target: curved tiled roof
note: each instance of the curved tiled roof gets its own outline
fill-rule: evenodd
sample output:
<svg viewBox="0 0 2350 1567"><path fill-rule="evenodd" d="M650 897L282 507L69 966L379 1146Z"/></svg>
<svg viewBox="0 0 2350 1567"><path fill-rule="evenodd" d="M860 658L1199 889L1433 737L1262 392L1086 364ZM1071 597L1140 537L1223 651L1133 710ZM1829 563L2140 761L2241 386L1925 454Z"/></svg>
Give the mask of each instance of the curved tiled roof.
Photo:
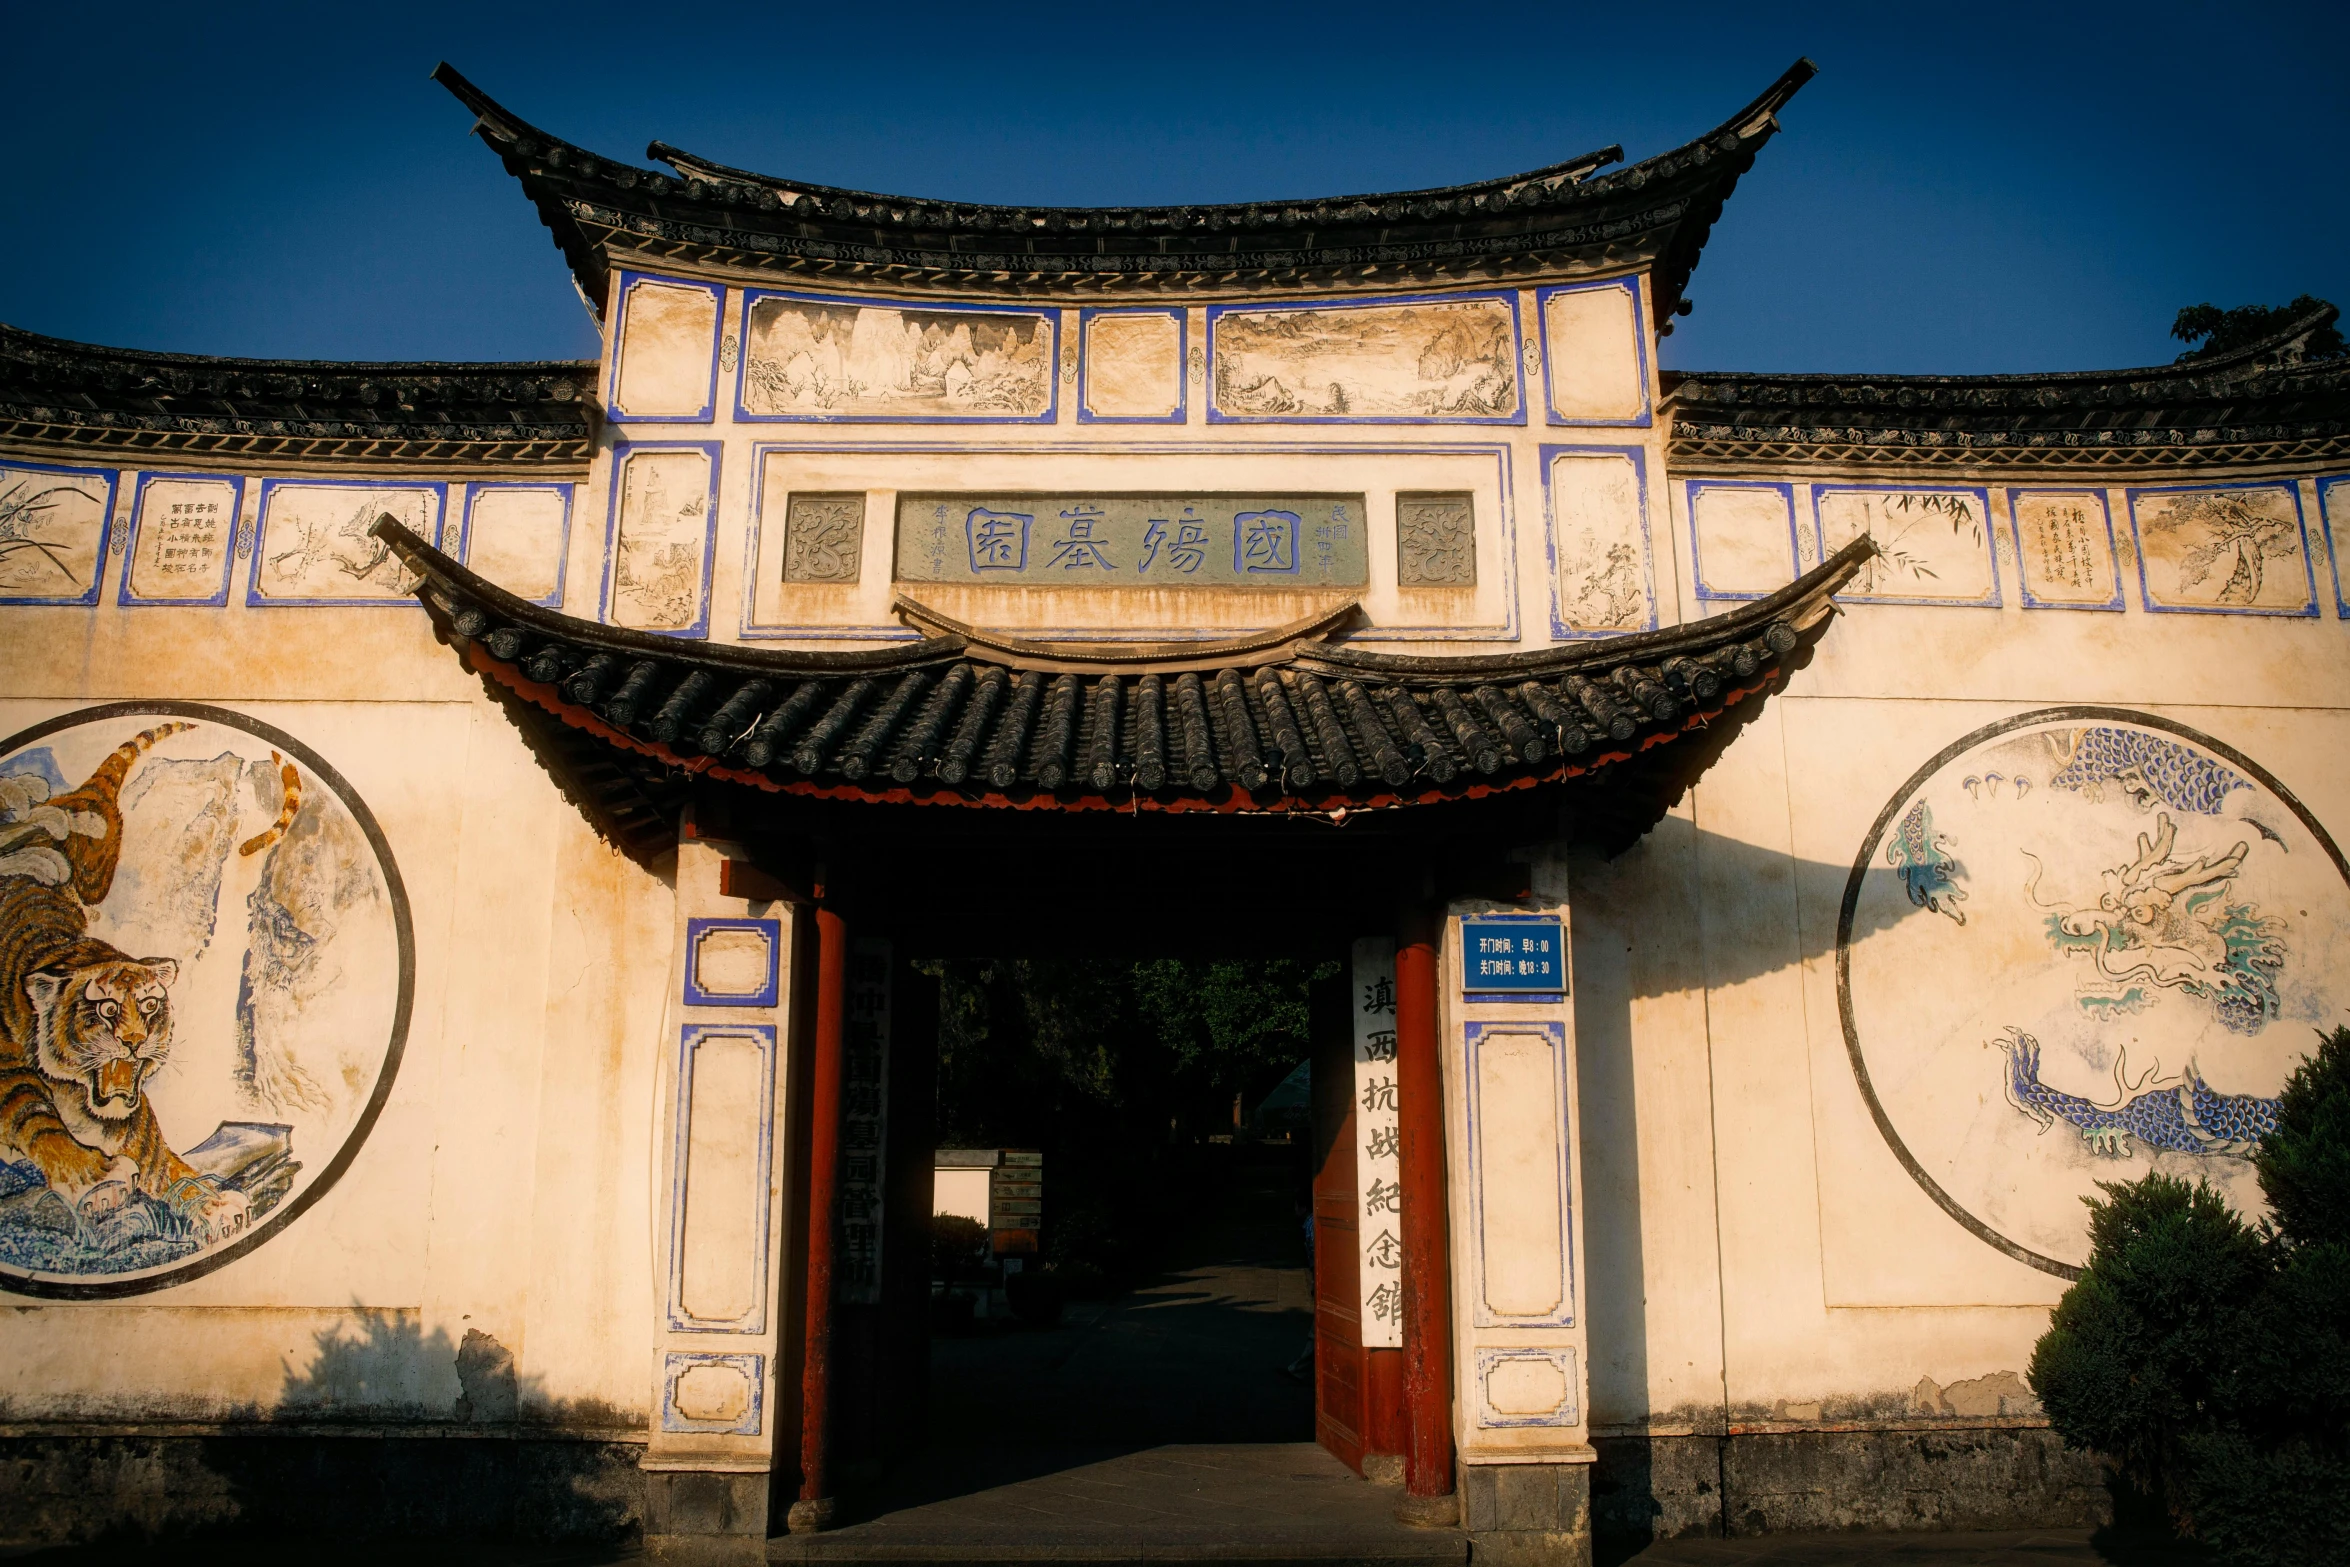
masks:
<svg viewBox="0 0 2350 1567"><path fill-rule="evenodd" d="M1736 182L1777 128L1775 113L1816 70L1801 60L1737 115L1689 144L1609 174L1594 172L1621 156L1613 147L1519 175L1444 188L1299 201L1119 208L1005 206L880 195L749 173L654 142L647 153L678 170L671 176L601 158L520 120L444 63L434 76L478 115L476 130L524 186L591 300L603 302L615 254L649 265L667 259L927 290L966 291L1266 288L1528 277L1654 265L1659 320L1673 316L1707 233Z"/></svg>
<svg viewBox="0 0 2350 1567"><path fill-rule="evenodd" d="M1029 810L1244 814L1344 813L1425 805L1550 784L1575 784L1623 843L1647 828L1712 755L1694 740L1729 714L1740 721L1827 626L1834 594L1874 548L1862 539L1774 596L1692 625L1515 654L1451 658L1381 654L1330 643L1331 619L1229 644L1109 649L1052 657L952 633L863 653L809 653L698 642L613 628L532 606L496 588L387 518L374 529L421 578L418 592L439 627L475 669L594 758L588 771L643 802L691 775L814 799ZM620 835L648 827L653 806L605 804L603 827ZM1618 780L1636 786L1637 805L1598 801Z"/></svg>
<svg viewBox="0 0 2350 1567"><path fill-rule="evenodd" d="M359 460L588 463L598 367L594 362L438 363L298 361L211 357L120 349L51 338L0 324L0 436L105 450L146 450Z"/></svg>
<svg viewBox="0 0 2350 1567"><path fill-rule="evenodd" d="M1676 464L1758 460L2007 463L2030 465L2172 464L2329 457L2350 453L2350 357L2309 360L2300 351L2310 335L2336 318L2328 305L2295 321L2268 339L2228 354L2138 369L1989 376L1897 376L1665 372L1666 403L1673 420L1671 452Z"/></svg>

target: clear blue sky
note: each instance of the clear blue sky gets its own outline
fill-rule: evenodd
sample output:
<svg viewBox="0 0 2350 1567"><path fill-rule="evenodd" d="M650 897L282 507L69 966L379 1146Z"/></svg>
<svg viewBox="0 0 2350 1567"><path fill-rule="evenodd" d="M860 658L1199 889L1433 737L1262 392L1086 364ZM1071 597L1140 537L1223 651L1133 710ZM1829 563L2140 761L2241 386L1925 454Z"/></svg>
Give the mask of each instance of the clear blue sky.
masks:
<svg viewBox="0 0 2350 1567"><path fill-rule="evenodd" d="M444 56L525 119L608 156L635 160L655 136L721 161L840 186L973 200L1097 204L1306 196L1433 185L1518 171L1616 141L1633 160L1679 144L1728 116L1800 54L1821 65L1715 229L1666 364L1710 368L1977 372L2134 365L2171 359L2168 322L2181 304L2280 303L2304 291L2350 306L2350 7L1614 5L1103 6L576 4L339 6L29 5L8 20L12 80L0 107L12 168L0 254L0 320L53 335L160 350L322 358L523 358L591 355L595 337L535 213L428 72Z"/></svg>

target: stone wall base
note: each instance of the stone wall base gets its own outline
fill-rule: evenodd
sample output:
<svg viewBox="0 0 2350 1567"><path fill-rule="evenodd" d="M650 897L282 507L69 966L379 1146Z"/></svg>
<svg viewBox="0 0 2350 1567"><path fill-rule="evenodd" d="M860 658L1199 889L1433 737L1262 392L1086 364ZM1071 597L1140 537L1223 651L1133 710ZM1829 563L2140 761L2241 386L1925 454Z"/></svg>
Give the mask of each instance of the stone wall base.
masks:
<svg viewBox="0 0 2350 1567"><path fill-rule="evenodd" d="M2043 1427L1745 1433L1723 1436L1614 1436L1595 1440L1599 1456L1591 1481L1594 1530L1608 1542L1825 1530L1972 1530L2097 1526L2111 1521L2112 1504L2102 1463L2085 1453L2067 1450L2056 1433Z"/></svg>
<svg viewBox="0 0 2350 1567"><path fill-rule="evenodd" d="M1464 1464L1460 1476L1460 1524L1471 1537L1471 1560L1483 1567L1589 1567L1593 1557L1591 1464Z"/></svg>
<svg viewBox="0 0 2350 1567"><path fill-rule="evenodd" d="M269 1435L117 1436L24 1435L0 1437L0 1546L203 1536L385 1538L455 1538L634 1543L646 1534L649 1477L637 1466L644 1448L625 1442L516 1436Z"/></svg>

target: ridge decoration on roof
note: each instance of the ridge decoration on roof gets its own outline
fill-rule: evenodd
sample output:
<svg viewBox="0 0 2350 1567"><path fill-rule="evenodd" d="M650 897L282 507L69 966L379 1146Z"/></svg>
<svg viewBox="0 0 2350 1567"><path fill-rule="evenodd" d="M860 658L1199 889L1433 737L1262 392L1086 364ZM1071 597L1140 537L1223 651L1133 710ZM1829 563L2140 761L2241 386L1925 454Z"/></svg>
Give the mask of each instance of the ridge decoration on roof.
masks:
<svg viewBox="0 0 2350 1567"><path fill-rule="evenodd" d="M599 367L594 362L331 362L212 357L113 348L52 338L0 324L0 436L109 450L131 449L307 459L567 463L585 467L592 454L592 401Z"/></svg>
<svg viewBox="0 0 2350 1567"><path fill-rule="evenodd" d="M1664 372L1665 406L1673 420L1670 450L1675 468L1703 473L1708 462L1798 461L2003 462L2026 466L2179 465L2242 461L2333 459L2350 453L2350 357L2310 360L2301 352L2311 334L2336 318L2335 307L2326 306L2233 353L2136 369L1972 376Z"/></svg>
<svg viewBox="0 0 2350 1567"><path fill-rule="evenodd" d="M611 835L658 837L659 800L692 776L727 781L775 794L883 805L1055 811L1329 815L1420 806L1560 783L1602 791L1636 781L1639 800L1618 810L1586 792L1622 843L1646 830L1720 747L1699 740L1711 728L1725 741L1826 629L1838 590L1875 549L1862 538L1772 596L1696 624L1520 653L1472 657L1407 656L1359 650L1331 641L1348 611L1228 643L1066 650L953 631L874 651L816 653L695 642L590 623L529 604L487 582L385 516L373 529L419 578L416 590L441 634L542 739L551 723L574 774L565 787L592 797L590 815ZM933 628L950 623L901 600L901 613Z"/></svg>
<svg viewBox="0 0 2350 1567"><path fill-rule="evenodd" d="M611 161L555 137L516 117L444 62L433 76L477 115L475 129L529 194L589 300L601 310L615 265L701 264L945 292L1201 291L1535 277L1653 268L1657 320L1670 324L1709 230L1739 178L1778 128L1776 113L1817 70L1801 59L1737 115L1686 145L1608 174L1597 172L1623 155L1615 146L1515 176L1441 188L1298 201L1113 208L1003 206L879 195L748 173L654 142L647 153L677 170L674 176Z"/></svg>

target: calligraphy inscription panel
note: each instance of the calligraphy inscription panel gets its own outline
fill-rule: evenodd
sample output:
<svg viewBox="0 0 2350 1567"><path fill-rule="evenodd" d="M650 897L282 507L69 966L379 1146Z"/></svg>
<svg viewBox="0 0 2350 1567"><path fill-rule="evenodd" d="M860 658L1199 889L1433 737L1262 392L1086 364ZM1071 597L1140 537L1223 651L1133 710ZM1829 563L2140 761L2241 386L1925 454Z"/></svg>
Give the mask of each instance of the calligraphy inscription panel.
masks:
<svg viewBox="0 0 2350 1567"><path fill-rule="evenodd" d="M1369 579L1362 495L905 494L898 498L895 574L900 581L991 585L1239 588L1362 587Z"/></svg>

